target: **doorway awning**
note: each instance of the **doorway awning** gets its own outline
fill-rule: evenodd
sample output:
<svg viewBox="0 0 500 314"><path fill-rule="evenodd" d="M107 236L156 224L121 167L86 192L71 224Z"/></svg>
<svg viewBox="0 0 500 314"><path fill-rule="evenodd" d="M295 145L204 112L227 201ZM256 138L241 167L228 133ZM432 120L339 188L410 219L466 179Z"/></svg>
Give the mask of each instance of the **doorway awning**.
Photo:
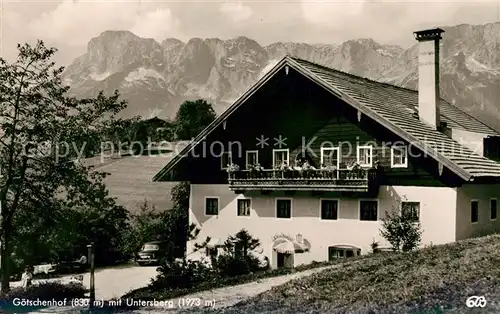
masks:
<svg viewBox="0 0 500 314"><path fill-rule="evenodd" d="M302 243L300 243L296 241L292 241L285 239L281 239L283 240L277 240L273 246L273 249L278 253L286 254L301 253L308 252L310 248L309 242L305 241Z"/></svg>

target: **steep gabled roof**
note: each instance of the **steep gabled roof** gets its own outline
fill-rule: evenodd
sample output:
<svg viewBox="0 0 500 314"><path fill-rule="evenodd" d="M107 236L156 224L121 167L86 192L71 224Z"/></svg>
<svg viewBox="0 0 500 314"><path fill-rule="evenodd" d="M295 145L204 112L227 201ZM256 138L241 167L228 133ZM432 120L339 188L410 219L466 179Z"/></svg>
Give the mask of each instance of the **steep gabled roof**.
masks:
<svg viewBox="0 0 500 314"><path fill-rule="evenodd" d="M287 56L281 60L278 64L244 94L230 107L203 131L178 155L171 160L152 180L158 180L175 166L180 159L185 156L213 130L225 120L276 73L286 66L300 73L328 91L352 106L362 113L382 125L430 156L465 180L471 180L475 177L500 177L500 164L483 157L419 120L412 114L418 103L418 92L416 91L370 80L315 64L308 61ZM449 127L474 132L497 136L499 133L446 101L441 101L441 121L446 122Z"/></svg>

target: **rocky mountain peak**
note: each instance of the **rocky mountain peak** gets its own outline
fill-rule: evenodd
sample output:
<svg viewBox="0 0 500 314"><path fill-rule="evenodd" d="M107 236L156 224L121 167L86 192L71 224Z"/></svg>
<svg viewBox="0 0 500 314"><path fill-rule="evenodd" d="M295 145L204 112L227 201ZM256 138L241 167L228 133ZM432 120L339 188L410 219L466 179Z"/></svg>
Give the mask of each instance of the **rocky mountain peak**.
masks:
<svg viewBox="0 0 500 314"><path fill-rule="evenodd" d="M105 31L98 36L91 39L87 46L87 53L78 59L77 62L68 67L67 72L84 71L88 75L107 76L111 74L119 72L124 68L134 64L140 64L146 62L149 64L157 64L163 62L163 56L161 46L154 40L150 38L142 38L128 31ZM72 65L77 65L76 68Z"/></svg>
<svg viewBox="0 0 500 314"><path fill-rule="evenodd" d="M398 46L381 44L370 38L353 39L340 44L314 44L287 42L278 42L265 46L250 38L241 36L225 40L217 38L192 38L186 42L173 38L167 38L160 44L152 39L142 38L126 31L106 31L89 41L87 53L78 58L68 67L64 74L67 83L71 85L73 93L78 96L90 96L101 90L109 92L119 88L123 97L129 101L129 106L124 115L141 115L148 116L153 112L161 118L173 116L181 102L187 99L203 98L212 102L219 113L253 84L282 57L290 55L353 74L415 89L418 78L417 63L418 52L417 45L404 49ZM497 126L500 112L497 100L500 96L500 22L481 25L461 25L446 28L441 47L441 85L443 97L476 116Z"/></svg>
<svg viewBox="0 0 500 314"><path fill-rule="evenodd" d="M186 44L182 41L178 39L174 38L167 38L161 42L161 46L165 49L171 49L172 47L176 47L185 45Z"/></svg>

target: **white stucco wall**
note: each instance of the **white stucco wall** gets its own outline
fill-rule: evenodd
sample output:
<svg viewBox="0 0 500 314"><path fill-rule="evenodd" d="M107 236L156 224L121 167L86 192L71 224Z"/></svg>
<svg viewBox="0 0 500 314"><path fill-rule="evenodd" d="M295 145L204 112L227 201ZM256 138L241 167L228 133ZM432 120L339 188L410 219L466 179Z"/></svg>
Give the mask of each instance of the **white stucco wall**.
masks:
<svg viewBox="0 0 500 314"><path fill-rule="evenodd" d="M497 199L497 217L500 213L500 184L481 185L477 184L467 184L457 189L457 217L456 236L457 240L473 237L482 236L500 231L500 219L498 218L494 220L490 219L490 199L495 198ZM471 200L477 200L479 205L478 216L478 223L471 223Z"/></svg>
<svg viewBox="0 0 500 314"><path fill-rule="evenodd" d="M252 199L252 209L249 217L237 216L237 198L246 198L231 191L227 185L191 185L190 220L198 225L201 230L195 242L200 243L208 236L225 240L229 235L233 235L242 229L246 229L255 237L260 239L264 255L271 259L271 265L275 264L272 252L273 236L283 233L294 238L299 233L312 244L309 253L295 254L294 265L316 261L324 261L328 259L328 247L336 245L351 245L361 248L361 254L371 252L371 243L375 240L382 246L388 245L381 237L379 231L381 224L380 220L384 215L385 211L399 205L399 200L417 201L421 203L421 219L423 230L422 245L447 243L455 241L456 190L452 188L430 187L382 186L379 193L379 221L359 221L359 199L339 198L338 220L320 220L320 196L301 195L297 194L292 197L283 195L275 196L260 195L259 193L246 197ZM275 197L292 198L292 219L276 218L275 205ZM218 197L220 209L218 216L205 216L204 207L205 197ZM190 258L200 258L204 252L191 254ZM188 254L192 252L192 242L188 246Z"/></svg>

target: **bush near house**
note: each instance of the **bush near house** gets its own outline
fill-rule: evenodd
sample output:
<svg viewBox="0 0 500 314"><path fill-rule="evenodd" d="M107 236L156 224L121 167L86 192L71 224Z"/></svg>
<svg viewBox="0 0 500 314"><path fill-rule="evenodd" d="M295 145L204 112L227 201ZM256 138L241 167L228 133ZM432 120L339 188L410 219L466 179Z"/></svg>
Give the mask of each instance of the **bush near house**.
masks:
<svg viewBox="0 0 500 314"><path fill-rule="evenodd" d="M166 264L158 269L160 274L149 286L132 291L121 297L145 300L165 300L200 291L246 283L266 278L289 274L300 271L346 262L345 258L330 262L314 262L310 264L298 266L293 269L287 268L271 269L259 265L260 261L253 252L260 244L258 240L253 238L246 230L242 230L235 235L230 237L225 241L224 252L219 256L211 261L211 264L199 261L190 261L184 260ZM366 255L349 259L351 261L366 258ZM196 247L204 250L207 241Z"/></svg>
<svg viewBox="0 0 500 314"><path fill-rule="evenodd" d="M70 300L78 298L84 298L86 291L82 284L74 283L65 284L58 282L41 282L43 283L36 284L26 288L19 287L11 289L10 292L4 295L0 296L1 312L4 313L17 313L28 312L45 307L43 306L32 307L28 306L20 306L12 302L16 299L36 301L34 300L47 301L59 301Z"/></svg>
<svg viewBox="0 0 500 314"><path fill-rule="evenodd" d="M405 202L400 206L392 207L392 211L386 212L386 216L382 220L382 226L379 233L391 244L393 250L407 252L417 249L421 242L422 229L421 224L418 218L419 214L415 210L410 203ZM371 244L374 251L378 249L378 245L374 247L375 242Z"/></svg>
<svg viewBox="0 0 500 314"><path fill-rule="evenodd" d="M163 265L158 268L159 275L151 284L151 288L161 289L165 288L172 289L189 289L201 285L215 284L216 281L241 275L249 274L263 269L259 265L259 259L250 252L260 246L259 240L254 238L245 230L242 230L235 235L228 237L224 244L223 251L219 256L212 258L210 265L208 262L187 260L186 258L170 261L166 260ZM201 244L196 246L197 251L205 249L210 239L209 238Z"/></svg>
<svg viewBox="0 0 500 314"><path fill-rule="evenodd" d="M473 313L475 309L467 308L466 299L471 296L484 296L487 301L486 307L478 309L480 313L498 313L500 309L498 302L500 298L500 234L486 237L468 240L446 245L433 246L416 251L406 252L383 252L376 254L371 254L355 263L346 264L338 269L324 271L280 286L229 309L225 309L223 313L441 313L448 310L460 313Z"/></svg>

